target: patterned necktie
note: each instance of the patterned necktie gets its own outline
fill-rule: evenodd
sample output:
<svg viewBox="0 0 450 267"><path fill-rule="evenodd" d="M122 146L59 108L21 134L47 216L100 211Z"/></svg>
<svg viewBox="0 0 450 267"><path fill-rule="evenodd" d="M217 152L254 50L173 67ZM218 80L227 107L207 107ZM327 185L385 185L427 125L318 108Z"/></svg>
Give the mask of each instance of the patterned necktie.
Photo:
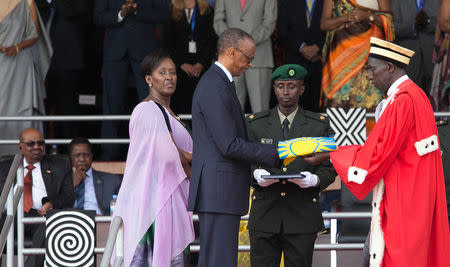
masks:
<svg viewBox="0 0 450 267"><path fill-rule="evenodd" d="M286 117L283 122L283 134L285 139L288 139L289 131L289 121Z"/></svg>
<svg viewBox="0 0 450 267"><path fill-rule="evenodd" d="M83 209L84 207L85 188L85 183L83 180L76 188L76 200L74 205L74 209L75 208ZM87 179L87 174L86 177Z"/></svg>
<svg viewBox="0 0 450 267"><path fill-rule="evenodd" d="M25 167L28 171L24 179L24 211L28 213L30 209L31 209L33 205L32 192L32 182L33 184L32 177L32 171L35 167L31 164L29 164Z"/></svg>
<svg viewBox="0 0 450 267"><path fill-rule="evenodd" d="M315 0L306 0L307 8L306 15L307 19L307 23L308 27L310 26L311 22L311 20L310 22L312 15L310 18L310 15L312 11L313 5L313 1Z"/></svg>
<svg viewBox="0 0 450 267"><path fill-rule="evenodd" d="M241 11L243 11L245 6L246 0L240 0L240 3Z"/></svg>

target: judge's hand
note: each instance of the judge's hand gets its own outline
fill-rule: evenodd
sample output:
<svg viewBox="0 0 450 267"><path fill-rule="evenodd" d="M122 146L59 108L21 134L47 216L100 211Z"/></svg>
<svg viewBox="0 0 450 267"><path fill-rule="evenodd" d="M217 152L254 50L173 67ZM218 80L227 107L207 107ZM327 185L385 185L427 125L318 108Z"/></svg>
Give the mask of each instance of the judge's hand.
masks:
<svg viewBox="0 0 450 267"><path fill-rule="evenodd" d="M307 163L313 166L316 166L325 161L330 159L329 154L329 152L319 152L317 153L316 153L308 155L302 157Z"/></svg>
<svg viewBox="0 0 450 267"><path fill-rule="evenodd" d="M305 177L301 179L288 179L288 181L296 184L300 187L303 188L316 187L318 184L318 176L309 172L305 171L300 173L306 176Z"/></svg>
<svg viewBox="0 0 450 267"><path fill-rule="evenodd" d="M274 183L278 182L278 180L276 179L265 179L260 176L265 175L270 175L270 173L264 169L255 169L253 173L253 176L257 182L259 186L264 187L266 187Z"/></svg>
<svg viewBox="0 0 450 267"><path fill-rule="evenodd" d="M188 179L190 178L191 171L192 153L179 149L178 149L180 160L183 168L186 174Z"/></svg>
<svg viewBox="0 0 450 267"><path fill-rule="evenodd" d="M82 168L81 167L79 168L72 167L73 175L72 173L74 188L78 186L80 183L86 179L86 170L85 170Z"/></svg>
<svg viewBox="0 0 450 267"><path fill-rule="evenodd" d="M51 202L49 201L47 202L43 205L41 209L37 209L39 210L37 211L40 216L45 216L47 211L52 210L53 208L53 206Z"/></svg>
<svg viewBox="0 0 450 267"><path fill-rule="evenodd" d="M415 26L416 30L420 31L424 29L427 25L429 21L429 17L423 9L420 9L420 10L415 17Z"/></svg>

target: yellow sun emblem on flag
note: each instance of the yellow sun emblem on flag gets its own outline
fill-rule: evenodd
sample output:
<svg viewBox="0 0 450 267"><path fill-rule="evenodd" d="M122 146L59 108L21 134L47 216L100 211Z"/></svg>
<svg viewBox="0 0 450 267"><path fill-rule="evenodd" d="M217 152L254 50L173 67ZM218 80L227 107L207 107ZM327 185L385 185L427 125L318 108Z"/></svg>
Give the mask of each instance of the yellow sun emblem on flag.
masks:
<svg viewBox="0 0 450 267"><path fill-rule="evenodd" d="M337 150L337 146L333 138L323 137L302 137L299 138L283 141L278 142L278 153L280 159L290 158L307 155L319 152L325 152Z"/></svg>

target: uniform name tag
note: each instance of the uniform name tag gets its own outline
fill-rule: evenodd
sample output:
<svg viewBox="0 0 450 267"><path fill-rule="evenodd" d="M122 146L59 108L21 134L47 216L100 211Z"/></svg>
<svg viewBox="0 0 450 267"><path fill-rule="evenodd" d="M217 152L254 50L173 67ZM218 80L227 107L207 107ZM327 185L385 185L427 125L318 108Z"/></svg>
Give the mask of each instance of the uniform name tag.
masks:
<svg viewBox="0 0 450 267"><path fill-rule="evenodd" d="M194 41L189 41L189 53L196 53L196 42Z"/></svg>
<svg viewBox="0 0 450 267"><path fill-rule="evenodd" d="M273 139L265 138L261 138L260 141L262 144L273 144Z"/></svg>

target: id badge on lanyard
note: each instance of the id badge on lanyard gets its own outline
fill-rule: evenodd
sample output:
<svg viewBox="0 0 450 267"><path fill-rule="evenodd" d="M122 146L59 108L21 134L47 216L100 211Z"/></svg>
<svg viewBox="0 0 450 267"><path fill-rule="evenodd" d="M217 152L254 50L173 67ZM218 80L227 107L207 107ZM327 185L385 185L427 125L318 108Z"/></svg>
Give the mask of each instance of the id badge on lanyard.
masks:
<svg viewBox="0 0 450 267"><path fill-rule="evenodd" d="M188 46L188 52L193 54L197 53L197 50L196 43L194 40L194 33L196 17L196 12L197 8L195 6L194 9L192 16L190 27L190 40Z"/></svg>

